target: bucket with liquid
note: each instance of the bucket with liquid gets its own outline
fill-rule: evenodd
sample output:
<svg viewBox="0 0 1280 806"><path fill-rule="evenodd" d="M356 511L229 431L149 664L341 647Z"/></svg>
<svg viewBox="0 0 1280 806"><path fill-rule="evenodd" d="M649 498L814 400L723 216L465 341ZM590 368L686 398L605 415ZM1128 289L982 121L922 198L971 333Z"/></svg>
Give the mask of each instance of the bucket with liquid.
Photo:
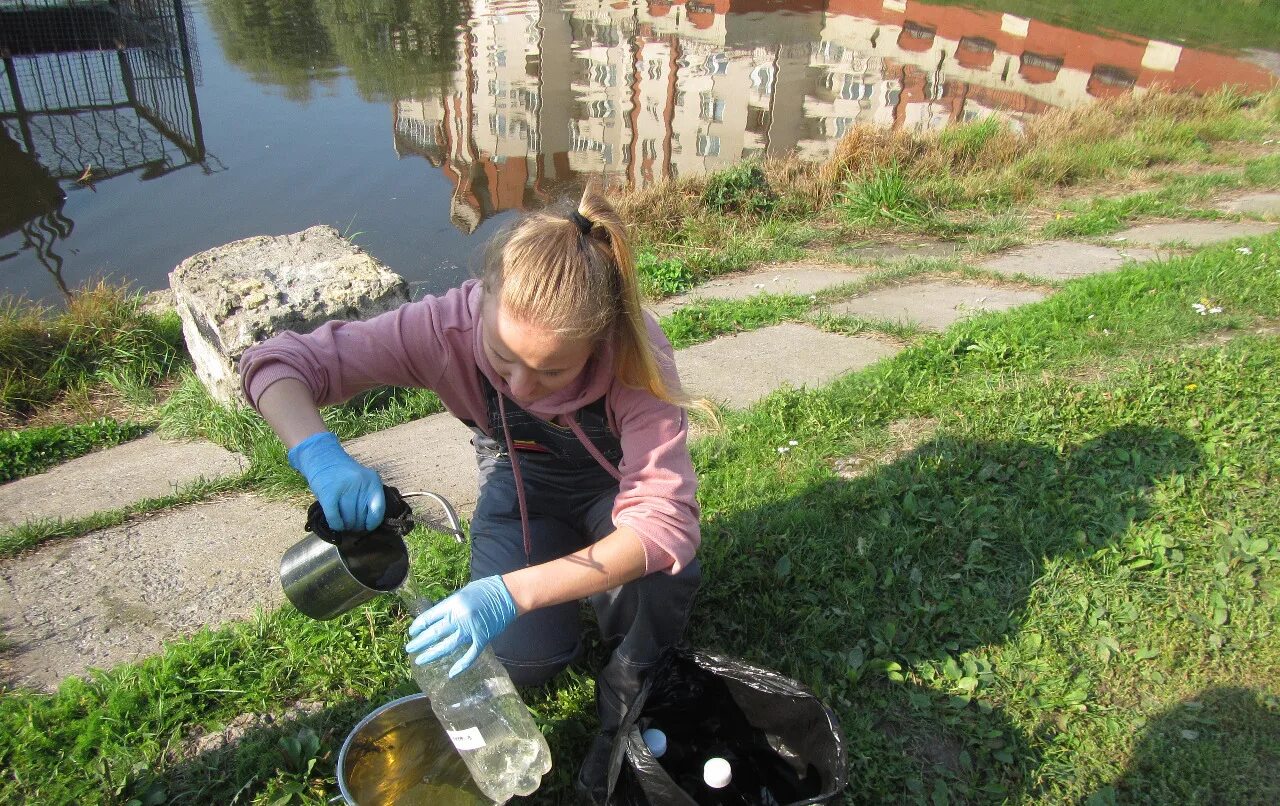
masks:
<svg viewBox="0 0 1280 806"><path fill-rule="evenodd" d="M414 694L387 703L366 716L352 731L343 743L337 762L337 779L342 797L349 806L486 806L492 803L476 786L467 767L432 711L429 699L424 694Z"/></svg>

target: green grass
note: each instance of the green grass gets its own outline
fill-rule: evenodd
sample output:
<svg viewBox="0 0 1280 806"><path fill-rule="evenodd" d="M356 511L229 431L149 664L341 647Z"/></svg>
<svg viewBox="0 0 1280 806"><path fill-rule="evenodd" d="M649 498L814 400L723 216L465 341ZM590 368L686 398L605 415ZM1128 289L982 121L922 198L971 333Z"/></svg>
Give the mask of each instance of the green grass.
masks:
<svg viewBox="0 0 1280 806"><path fill-rule="evenodd" d="M140 436L149 431L149 426L138 423L119 422L104 418L87 423L0 431L0 482L5 482L41 472L60 463L86 454L100 448L117 445Z"/></svg>
<svg viewBox="0 0 1280 806"><path fill-rule="evenodd" d="M930 222L931 212L926 202L917 194L905 172L898 163L877 169L870 177L850 182L837 205L849 222L861 225L886 224L890 226L913 230L923 229Z"/></svg>
<svg viewBox="0 0 1280 806"><path fill-rule="evenodd" d="M1116 198L1095 198L1083 203L1070 203L1065 206L1065 213L1060 213L1042 229L1045 237L1087 237L1109 234L1120 230L1130 222L1141 217L1194 218L1214 218L1222 216L1218 211L1200 208L1196 205L1210 200L1215 193L1238 188L1245 184L1259 184L1246 170L1243 175L1216 173L1191 177L1175 176L1166 178L1158 189Z"/></svg>
<svg viewBox="0 0 1280 806"><path fill-rule="evenodd" d="M1280 236L1248 240L1252 256L1228 246L1069 283L1044 303L964 321L943 334L926 336L896 357L816 391L780 391L746 412L725 413L724 427L693 445L703 508L703 588L687 635L692 645L748 659L804 681L838 711L847 744L851 782L847 802L1276 802L1280 675L1280 488L1274 447L1280 437L1280 340L1242 334L1251 323L1280 316ZM114 803L161 789L172 803L293 801L319 804L333 794L336 753L349 727L374 706L411 690L401 647L406 620L394 602L382 601L329 622L311 622L288 608L173 643L159 656L66 683L51 697L10 690L0 700L0 801ZM526 698L552 746L557 765L532 803L572 802L571 776L594 728L591 677L604 652L593 644L583 661ZM808 299L777 297L665 322L673 336L808 313ZM466 579L466 551L441 535L417 534L415 567L438 595ZM270 714L227 749L190 752L194 735L224 727L241 714ZM901 449L855 479L833 470L841 456L882 454ZM904 442L896 425L925 419L934 424L921 443ZM1200 316L1191 305L1210 298L1224 313ZM1239 331L1226 345L1210 337Z"/></svg>
<svg viewBox="0 0 1280 806"><path fill-rule="evenodd" d="M113 386L127 398L136 397L140 388L150 389L161 382L186 359L177 313L156 316L142 310L142 297L123 288L102 284L76 291L64 309L54 311L12 298L0 299L0 413L19 419L71 392L103 384Z"/></svg>

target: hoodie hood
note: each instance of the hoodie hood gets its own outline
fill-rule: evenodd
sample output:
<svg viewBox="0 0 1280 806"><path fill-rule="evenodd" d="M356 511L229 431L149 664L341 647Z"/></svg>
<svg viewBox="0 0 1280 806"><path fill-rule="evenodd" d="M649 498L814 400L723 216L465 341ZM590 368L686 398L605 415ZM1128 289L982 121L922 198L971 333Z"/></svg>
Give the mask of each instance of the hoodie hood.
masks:
<svg viewBox="0 0 1280 806"><path fill-rule="evenodd" d="M483 332L481 310L484 293L481 280L470 280L474 284L468 291L468 299L474 324L473 341L473 354L479 371L500 394L515 402L526 411L540 418L550 421L562 414L571 414L604 396L614 381L613 369L615 352L612 338L603 337L579 374L568 386L536 401L525 401L513 395L509 386L490 364L483 348Z"/></svg>

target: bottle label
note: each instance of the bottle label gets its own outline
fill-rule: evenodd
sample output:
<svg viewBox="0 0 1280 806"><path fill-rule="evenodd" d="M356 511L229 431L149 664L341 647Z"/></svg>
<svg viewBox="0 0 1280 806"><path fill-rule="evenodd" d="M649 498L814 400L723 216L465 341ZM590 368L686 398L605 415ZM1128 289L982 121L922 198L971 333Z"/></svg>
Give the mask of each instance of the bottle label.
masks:
<svg viewBox="0 0 1280 806"><path fill-rule="evenodd" d="M474 727L464 730L448 730L446 731L455 748L460 751L473 750L484 747L486 743L481 733L478 728Z"/></svg>

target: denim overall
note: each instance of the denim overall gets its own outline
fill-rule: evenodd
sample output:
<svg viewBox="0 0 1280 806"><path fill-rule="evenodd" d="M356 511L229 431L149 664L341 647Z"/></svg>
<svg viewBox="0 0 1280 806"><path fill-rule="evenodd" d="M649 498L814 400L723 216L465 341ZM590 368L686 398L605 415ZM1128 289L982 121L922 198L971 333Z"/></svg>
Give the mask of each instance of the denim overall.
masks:
<svg viewBox="0 0 1280 806"><path fill-rule="evenodd" d="M498 392L485 380L490 437L473 426L480 480L479 499L471 523L471 575L474 580L550 561L577 551L613 532L612 509L618 490L618 480L601 466L570 429L530 415L509 398L503 401L507 427L519 462L529 528L529 544L525 545L515 481L498 404ZM613 651L597 679L597 702L602 731L613 732L640 688L644 675L665 649L681 640L701 576L696 558L674 576L660 571L590 597L604 642ZM581 650L580 603L575 601L536 610L520 616L490 644L518 686L543 684L568 665ZM583 434L615 469L622 458L621 441L610 431L603 397L574 414Z"/></svg>

